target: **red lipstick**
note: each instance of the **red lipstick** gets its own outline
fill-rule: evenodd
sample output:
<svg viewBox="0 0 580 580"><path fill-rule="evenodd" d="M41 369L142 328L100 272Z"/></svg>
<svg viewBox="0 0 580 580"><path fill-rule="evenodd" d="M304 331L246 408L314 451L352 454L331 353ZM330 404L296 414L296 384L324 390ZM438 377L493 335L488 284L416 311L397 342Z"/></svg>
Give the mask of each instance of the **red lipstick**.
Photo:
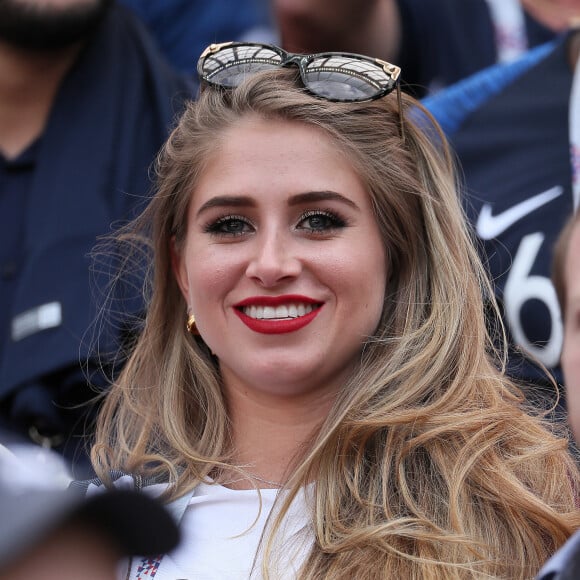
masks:
<svg viewBox="0 0 580 580"><path fill-rule="evenodd" d="M321 303L304 296L296 295L286 295L282 296L259 296L251 297L242 301L234 306L234 311L243 323L253 331L263 334L282 334L296 331L306 326L317 316L321 309L322 305ZM290 318L276 318L272 319L260 318L253 318L244 313L243 308L248 306L269 307L274 307L282 305L293 305L305 304L314 305L315 307L312 311L301 316Z"/></svg>

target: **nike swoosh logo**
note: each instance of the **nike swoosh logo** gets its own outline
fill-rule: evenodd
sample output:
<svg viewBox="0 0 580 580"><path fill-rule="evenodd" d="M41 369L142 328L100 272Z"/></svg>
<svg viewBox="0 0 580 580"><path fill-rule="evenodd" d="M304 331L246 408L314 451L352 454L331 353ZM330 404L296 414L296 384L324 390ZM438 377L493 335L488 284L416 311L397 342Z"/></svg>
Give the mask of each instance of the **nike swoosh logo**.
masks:
<svg viewBox="0 0 580 580"><path fill-rule="evenodd" d="M477 235L484 240L489 240L497 237L523 218L561 195L564 190L562 186L556 186L523 201L496 215L492 215L492 206L489 204L484 204L477 219L476 228Z"/></svg>

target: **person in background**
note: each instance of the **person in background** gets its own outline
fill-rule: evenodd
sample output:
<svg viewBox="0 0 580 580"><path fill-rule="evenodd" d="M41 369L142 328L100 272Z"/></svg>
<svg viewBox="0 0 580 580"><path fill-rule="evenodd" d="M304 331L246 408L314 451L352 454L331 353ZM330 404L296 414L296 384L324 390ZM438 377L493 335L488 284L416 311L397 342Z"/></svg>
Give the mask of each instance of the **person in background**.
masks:
<svg viewBox="0 0 580 580"><path fill-rule="evenodd" d="M417 101L399 92L400 68L371 58L340 53L299 57L266 45L227 43L208 47L197 64L203 89L198 101L190 103L157 160L157 192L139 219L112 240L117 251L132 250L142 262L139 239L151 262L146 323L121 374L104 396L92 458L102 486L133 482L162 493L180 520L182 546L154 561L155 578L198 577L232 578L530 578L578 526L578 469L567 450L568 439L525 402L520 389L501 372L502 359L487 331L483 295L494 308L493 294L464 219L446 140ZM140 577L134 566L126 578ZM131 268L131 253L122 262Z"/></svg>
<svg viewBox="0 0 580 580"><path fill-rule="evenodd" d="M456 152L462 173L464 207L473 226L494 282L503 317L513 345L510 355L510 374L525 384L536 386L525 391L543 406L553 407L558 399L550 375L561 385L563 380L560 364L563 331L557 298L550 277L553 245L566 219L579 206L580 188L578 154L580 147L580 31L573 28L550 43L532 50L514 62L489 68L427 99L423 103L438 120Z"/></svg>
<svg viewBox="0 0 580 580"><path fill-rule="evenodd" d="M575 12L580 4L578 0L305 0L272 0L274 18L280 33L282 46L294 52L320 52L328 50L346 50L375 56L395 63L402 67L404 87L416 96L424 96L429 92L437 91L497 62L506 62L519 57L529 48L534 47L554 38L554 34L566 29L569 15Z"/></svg>
<svg viewBox="0 0 580 580"><path fill-rule="evenodd" d="M177 547L179 539L178 530L170 515L157 500L135 491L121 490L94 494L84 497L63 486L67 480L66 473L53 469L49 452L43 449L43 455L32 459L32 450L27 450L24 458L21 453L24 447L15 455L0 444L0 576L0 580L115 580L121 559L132 556L150 556Z"/></svg>
<svg viewBox="0 0 580 580"><path fill-rule="evenodd" d="M245 40L272 42L276 36L270 12L269 0L213 0L209 2L202 0L118 0L124 5L131 9L146 25L153 35L163 53L176 68L188 74L194 74L197 60L203 49L209 44L232 40Z"/></svg>
<svg viewBox="0 0 580 580"><path fill-rule="evenodd" d="M552 279L558 298L564 322L564 341L562 353L562 363L566 388L568 408L568 420L577 443L580 443L580 242L580 211L575 211L569 218L555 244L553 262ZM577 531L568 541L544 566L536 580L574 580L580 576L580 531Z"/></svg>
<svg viewBox="0 0 580 580"><path fill-rule="evenodd" d="M101 280L99 270L91 274L87 255L100 235L109 233L113 223L131 218L147 199L150 187L148 169L183 103L194 88L167 64L138 20L111 0L5 0L0 3L0 426L31 437L38 444L55 447L72 463L88 466L78 448L84 446L85 412L76 406L95 396L92 389L104 386L110 369L101 369L92 355L88 330L96 313ZM116 327L98 347L103 350L112 349L131 335L131 325L121 315ZM141 308L139 297L132 296L133 305L127 311L135 313Z"/></svg>

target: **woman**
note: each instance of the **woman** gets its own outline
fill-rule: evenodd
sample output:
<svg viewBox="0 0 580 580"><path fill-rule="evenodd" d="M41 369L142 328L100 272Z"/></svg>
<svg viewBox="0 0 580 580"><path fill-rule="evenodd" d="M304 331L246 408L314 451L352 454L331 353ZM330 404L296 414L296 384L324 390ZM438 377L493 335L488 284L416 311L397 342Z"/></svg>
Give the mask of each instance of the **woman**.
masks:
<svg viewBox="0 0 580 580"><path fill-rule="evenodd" d="M579 524L575 508L576 468L567 453L567 439L554 435L542 420L526 414L521 393L498 369L502 364L486 331L482 293L492 296L465 224L443 138L414 101L399 94L397 67L355 55L297 57L267 46L229 44L209 47L197 67L206 88L185 113L158 158L158 192L125 241L151 243L153 257L150 302L144 327L124 370L108 394L99 421L93 459L100 478L109 482L111 469L121 469L157 483L182 518L183 548L151 565L161 577L248 578L530 578Z"/></svg>

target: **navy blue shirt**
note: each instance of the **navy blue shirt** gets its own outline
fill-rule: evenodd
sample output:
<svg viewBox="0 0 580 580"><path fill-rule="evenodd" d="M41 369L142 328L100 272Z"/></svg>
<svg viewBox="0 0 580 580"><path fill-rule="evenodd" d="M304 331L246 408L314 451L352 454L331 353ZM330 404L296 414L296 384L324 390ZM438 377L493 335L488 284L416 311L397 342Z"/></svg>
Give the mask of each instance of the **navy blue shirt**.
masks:
<svg viewBox="0 0 580 580"><path fill-rule="evenodd" d="M403 26L402 45L397 63L402 69L402 79L416 95L423 96L428 88L437 89L451 84L496 63L497 57L494 27L486 0L398 0ZM535 47L553 38L555 34L525 14L528 47Z"/></svg>
<svg viewBox="0 0 580 580"><path fill-rule="evenodd" d="M568 61L567 38L532 50L526 57L512 64L495 66L426 100L425 104L441 123L458 155L464 181L464 204L468 217L473 224L494 282L508 331L514 343L533 353L562 382L559 356L563 339L561 318L554 289L550 280L553 245L573 207L568 115L573 74ZM521 356L514 348L510 358L510 374L526 383L543 383L546 374L527 357Z"/></svg>
<svg viewBox="0 0 580 580"><path fill-rule="evenodd" d="M0 153L0 216L11 216L10 219L3 219L0 231L0 361L6 344L9 339L10 333L12 305L20 267L23 261L24 248L22 242L23 237L27 198L34 174L35 158L38 147L37 142L13 159L6 159Z"/></svg>
<svg viewBox="0 0 580 580"><path fill-rule="evenodd" d="M90 256L98 238L139 211L148 200L152 185L148 169L185 102L193 93L192 83L175 72L163 59L141 23L115 2L61 83L37 149L10 163L2 162L0 196L2 226L0 258L5 264L16 264L12 280L0 284L2 295L0 337L0 427L52 444L74 464L85 441L85 420L92 418L86 403L94 398L95 390L105 388L118 360L109 360L106 353L115 352L137 332L143 306L141 292L132 290L142 272L133 272L135 279L119 285L118 292L106 292L116 264L112 256L92 262ZM117 318L93 324L105 296L115 301L110 310Z"/></svg>

